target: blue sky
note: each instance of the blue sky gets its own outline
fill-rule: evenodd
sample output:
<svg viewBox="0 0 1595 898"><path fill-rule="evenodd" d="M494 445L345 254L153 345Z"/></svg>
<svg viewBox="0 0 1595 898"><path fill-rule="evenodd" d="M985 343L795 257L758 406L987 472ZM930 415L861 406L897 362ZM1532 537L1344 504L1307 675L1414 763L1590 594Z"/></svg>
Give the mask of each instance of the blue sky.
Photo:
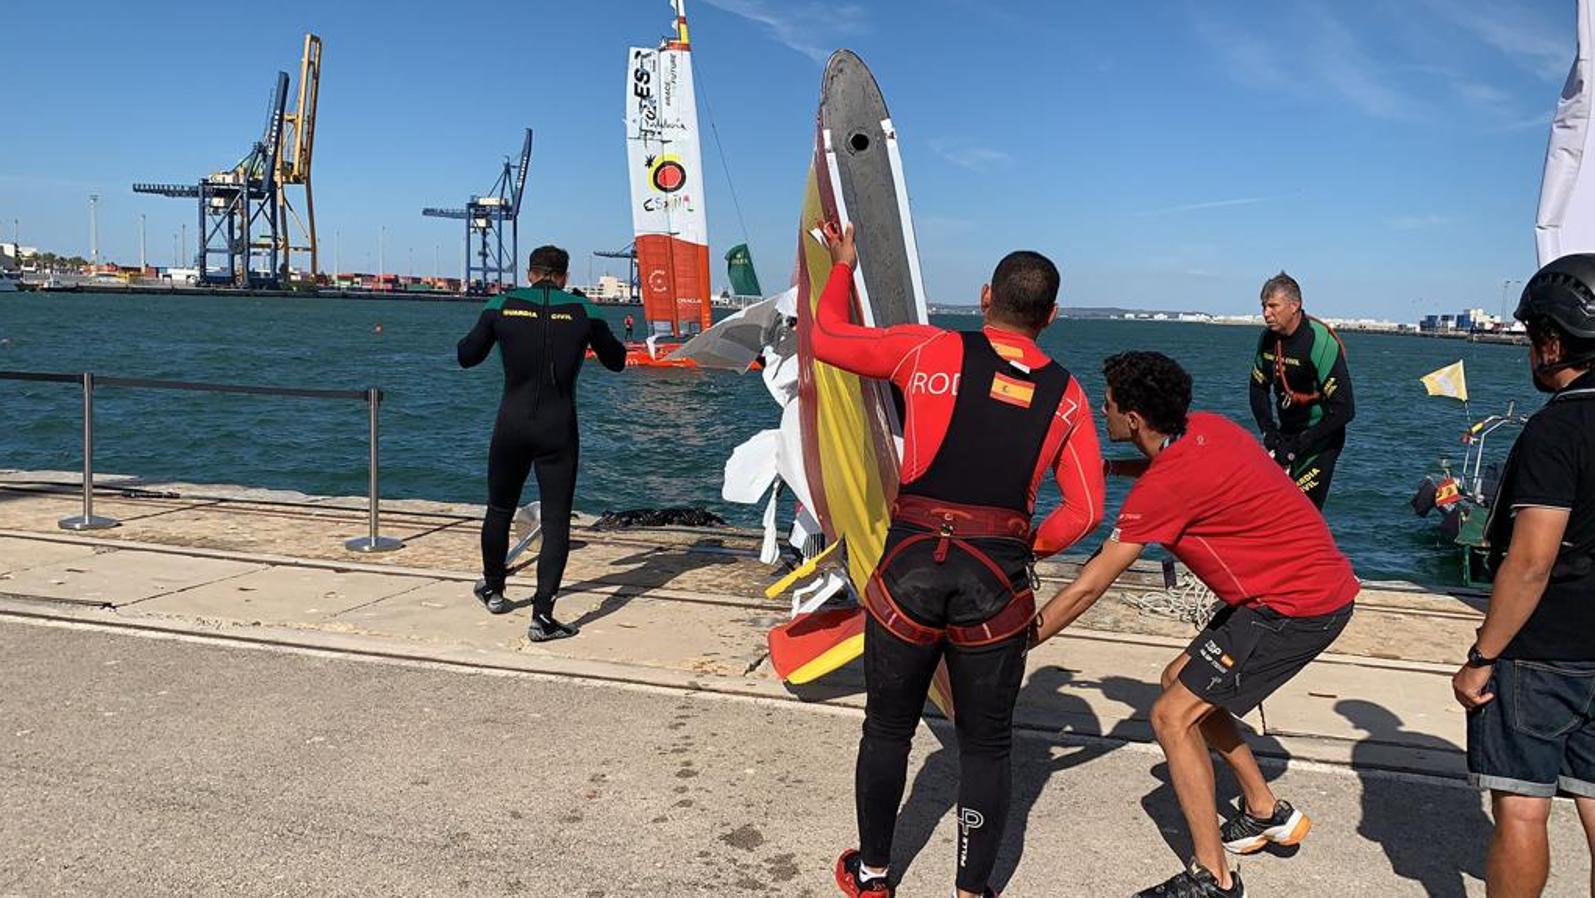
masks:
<svg viewBox="0 0 1595 898"><path fill-rule="evenodd" d="M1314 312L1401 318L1466 305L1500 308L1503 280L1525 278L1534 268L1532 227L1549 120L1575 49L1575 0L1466 0L1085 3L928 0L847 5L799 0L690 0L714 256L743 239L724 173L729 168L766 290L789 281L821 65L831 48L859 51L881 82L901 134L927 281L936 301L971 302L999 256L1017 247L1040 249L1063 265L1065 304L1250 311L1262 280L1282 267L1297 275ZM522 224L522 248L547 240L571 249L576 279L585 279L589 250L623 246L630 237L621 100L625 47L655 43L671 23L667 0L441 4L396 2L217 4L211 2L24 4L7 12L6 81L21 93L0 127L0 235L20 218L22 243L87 254L89 193L99 192L102 252L136 262L138 213L147 214L151 260L168 265L178 225L194 219L190 202L131 194L133 180L192 181L241 157L260 130L270 80L279 68L296 73L303 31L315 30L326 42L314 185L328 262L336 233L343 269L374 269L379 227L387 226L387 268L430 275L436 246L446 275L458 272L458 226L418 216L423 205L455 205L488 187L525 126L536 129L536 152Z"/></svg>

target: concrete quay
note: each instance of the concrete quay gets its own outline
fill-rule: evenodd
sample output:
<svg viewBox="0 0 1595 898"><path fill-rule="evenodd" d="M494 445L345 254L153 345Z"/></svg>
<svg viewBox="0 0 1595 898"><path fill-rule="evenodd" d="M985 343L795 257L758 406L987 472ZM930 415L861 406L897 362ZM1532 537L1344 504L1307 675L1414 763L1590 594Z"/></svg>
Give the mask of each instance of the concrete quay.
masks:
<svg viewBox="0 0 1595 898"><path fill-rule="evenodd" d="M0 655L8 680L0 720L0 894L321 894L830 895L829 862L852 836L851 769L863 696L856 666L799 692L773 678L763 636L787 611L761 594L778 573L756 562L757 534L735 529L597 530L580 521L561 613L584 626L580 638L539 646L524 640L525 613L491 617L471 598L480 508L421 502L385 502L382 532L406 540L400 552L357 557L342 546L366 527L363 500L115 477L100 480L94 509L122 525L88 534L61 532L55 522L81 510L73 475L0 471ZM1449 696L1448 676L1480 617L1481 596L1370 583L1351 625L1332 651L1246 720L1275 788L1311 812L1318 824L1303 849L1247 859L1241 864L1251 895L1479 895L1489 821L1482 798L1462 781L1463 716ZM1168 876L1190 848L1146 718L1160 669L1193 634L1191 625L1140 610L1133 602L1163 581L1151 563L1131 572L1077 627L1032 653L1018 712L1014 803L996 876L1010 896L1125 894ZM917 738L894 858L904 896L946 894L957 843L951 816L957 764L949 727L933 718ZM1551 895L1581 893L1589 874L1573 807L1555 806ZM1043 564L1047 586L1069 577L1079 558ZM512 597L531 594L525 570L511 580ZM1220 801L1235 797L1221 774Z"/></svg>
<svg viewBox="0 0 1595 898"><path fill-rule="evenodd" d="M98 481L95 512L121 521L117 528L82 534L59 531L55 522L80 510L72 474L0 472L0 612L456 664L861 708L861 676L856 664L800 690L781 684L766 663L765 633L787 616L785 602L765 600L762 589L780 573L757 562L757 534L739 529L661 528L603 532L579 521L559 610L583 628L581 638L534 646L524 638L525 613L491 617L472 599L480 508L417 501L384 502L382 531L407 543L399 552L367 556L348 553L341 542L364 531L364 499L315 497L275 491L106 477ZM1449 675L1481 618L1482 596L1431 591L1409 583L1368 584L1358 612L1335 647L1248 718L1261 752L1275 757L1460 778L1465 718L1450 696ZM1130 600L1163 582L1156 564L1139 567L1076 626L1032 653L1017 720L1027 730L1063 737L1150 741L1146 718L1160 670L1195 633L1192 625L1139 610ZM1042 564L1043 595L1077 568L1080 558ZM523 564L510 581L511 596L528 597L534 584Z"/></svg>

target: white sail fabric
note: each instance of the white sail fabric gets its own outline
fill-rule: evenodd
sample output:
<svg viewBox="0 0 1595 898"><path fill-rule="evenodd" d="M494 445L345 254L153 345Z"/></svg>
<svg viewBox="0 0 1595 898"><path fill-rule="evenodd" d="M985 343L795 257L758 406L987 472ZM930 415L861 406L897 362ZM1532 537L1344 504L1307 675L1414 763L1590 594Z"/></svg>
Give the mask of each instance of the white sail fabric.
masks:
<svg viewBox="0 0 1595 898"><path fill-rule="evenodd" d="M1570 253L1595 252L1595 155L1592 151L1591 108L1592 53L1595 49L1595 36L1592 32L1590 0L1578 0L1578 46L1576 56L1560 97L1552 123L1535 228L1538 262L1541 266ZM1586 157L1590 157L1591 165L1585 166Z"/></svg>
<svg viewBox="0 0 1595 898"><path fill-rule="evenodd" d="M637 272L647 331L676 337L708 330L712 323L710 300L711 289L704 188L705 180L701 162L690 47L683 0L673 0L676 15L674 33L657 48L630 48L625 93L627 153Z"/></svg>
<svg viewBox="0 0 1595 898"><path fill-rule="evenodd" d="M628 85L626 129L634 230L637 235L661 234L694 244L709 244L703 194L704 172L701 164L690 46L686 38L684 13L677 4L677 34L658 48L631 47L628 59Z"/></svg>
<svg viewBox="0 0 1595 898"><path fill-rule="evenodd" d="M753 505L768 496L763 522L764 538L760 559L770 565L776 561L776 502L783 485L792 490L800 509L791 533L791 543L802 551L810 534L820 531L807 509L812 507L802 454L801 418L797 397L798 359L792 339L787 339L780 345L768 345L763 348L766 366L762 376L765 385L783 412L779 428L762 431L734 449L724 468L722 495L724 500Z"/></svg>
<svg viewBox="0 0 1595 898"><path fill-rule="evenodd" d="M764 299L725 318L706 331L695 336L669 356L673 359L691 359L701 367L745 372L760 355L765 346L772 341L781 322L780 295ZM795 297L796 287L788 291Z"/></svg>

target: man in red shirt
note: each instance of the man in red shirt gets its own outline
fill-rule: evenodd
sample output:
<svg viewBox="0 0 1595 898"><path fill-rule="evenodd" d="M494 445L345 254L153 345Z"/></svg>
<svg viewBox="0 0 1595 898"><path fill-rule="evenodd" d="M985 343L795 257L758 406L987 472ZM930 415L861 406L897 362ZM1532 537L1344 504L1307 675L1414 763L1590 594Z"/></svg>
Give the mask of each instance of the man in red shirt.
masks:
<svg viewBox="0 0 1595 898"><path fill-rule="evenodd" d="M1230 870L1222 852L1251 853L1273 842L1288 846L1300 841L1311 827L1307 816L1274 796L1233 719L1251 710L1330 646L1348 622L1359 584L1317 509L1247 431L1221 415L1189 412L1191 377L1170 358L1153 352L1126 352L1104 362L1107 387L1104 409L1111 441L1134 443L1146 459L1115 463L1115 471L1139 477L1124 504L1111 538L1071 584L1049 601L1037 617L1035 642L1051 637L1090 607L1140 555L1146 543L1161 543L1224 601L1225 606L1163 674L1163 692L1151 711L1151 723L1168 760L1170 776L1193 839L1195 855L1184 872L1139 894L1148 898L1236 898L1245 894L1238 872ZM1215 786L1209 748L1219 753L1232 769L1245 797L1240 814L1220 827L1212 811Z"/></svg>
<svg viewBox="0 0 1595 898"><path fill-rule="evenodd" d="M827 228L833 263L810 336L816 359L865 377L889 379L904 398L902 467L884 552L862 599L868 613L863 659L868 703L855 776L860 849L843 852L834 871L839 888L852 898L893 894L888 864L910 747L938 661L947 660L960 756L957 892L963 898L995 895L988 884L1008 814L1013 710L1023 676L1034 598L1027 567L1032 559L1059 551L1094 530L1102 517L1103 473L1091 407L1077 380L1036 346L1036 337L1057 315L1058 269L1039 253L1020 251L1003 258L981 295L983 329L964 333L920 324L871 329L850 322L854 251L852 228L841 234ZM1034 531L1031 524L1037 488L1049 470L1057 480L1064 502Z"/></svg>

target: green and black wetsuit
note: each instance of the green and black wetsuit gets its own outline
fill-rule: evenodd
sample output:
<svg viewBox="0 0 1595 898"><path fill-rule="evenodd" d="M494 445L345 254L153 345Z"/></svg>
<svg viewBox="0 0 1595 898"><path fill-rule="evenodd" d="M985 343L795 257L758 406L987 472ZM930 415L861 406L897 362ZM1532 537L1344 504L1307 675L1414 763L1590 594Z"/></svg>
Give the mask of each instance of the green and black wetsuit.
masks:
<svg viewBox="0 0 1595 898"><path fill-rule="evenodd" d="M1321 509L1324 505L1336 463L1345 441L1345 429L1354 416L1353 392L1344 347L1331 327L1305 314L1291 335L1281 336L1265 329L1259 340L1251 373L1249 397L1251 409L1265 442L1305 494Z"/></svg>
<svg viewBox="0 0 1595 898"><path fill-rule="evenodd" d="M582 298L562 291L546 280L490 299L472 330L457 345L458 364L469 369L485 360L497 343L506 379L490 447L488 463L488 505L481 536L484 576L488 590L502 591L505 583L509 530L528 475L535 467L542 510L543 537L538 560L538 587L533 599L534 612L548 613L559 587L569 550L569 530L579 454L579 442L575 402L576 380L589 346L604 366L616 372L625 368L626 351L591 304Z"/></svg>

